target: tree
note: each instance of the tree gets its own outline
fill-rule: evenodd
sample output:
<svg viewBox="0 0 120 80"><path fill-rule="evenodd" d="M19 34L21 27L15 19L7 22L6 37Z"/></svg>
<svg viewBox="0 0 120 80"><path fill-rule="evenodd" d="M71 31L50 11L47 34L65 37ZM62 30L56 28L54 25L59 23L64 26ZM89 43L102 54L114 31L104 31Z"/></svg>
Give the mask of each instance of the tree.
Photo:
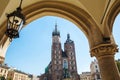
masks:
<svg viewBox="0 0 120 80"><path fill-rule="evenodd" d="M4 76L0 76L0 80L6 80Z"/></svg>

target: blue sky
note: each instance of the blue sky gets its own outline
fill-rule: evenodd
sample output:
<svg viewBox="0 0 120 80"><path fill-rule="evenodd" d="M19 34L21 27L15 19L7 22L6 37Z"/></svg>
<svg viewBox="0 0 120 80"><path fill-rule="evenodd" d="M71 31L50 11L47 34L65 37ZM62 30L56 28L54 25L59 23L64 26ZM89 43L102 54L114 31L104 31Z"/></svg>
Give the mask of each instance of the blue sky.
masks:
<svg viewBox="0 0 120 80"><path fill-rule="evenodd" d="M63 47L65 40L66 42L67 35L69 32L71 40L73 40L75 44L76 55L78 72L79 73L86 71L90 71L90 63L96 58L91 58L90 56L89 49L89 45L87 40L85 36L81 30L76 27L76 25L75 25L69 21L62 18L51 16L45 16L34 21L27 25L26 26L26 27L21 30L20 34L20 38L16 39L13 40L8 49L6 55L5 64L6 62L9 66L17 68L19 70L23 71L27 73L36 74L34 75L39 75L43 73L45 68L49 63L51 59L51 54L52 36L52 31L54 30L56 21L57 21L58 29L60 31L62 47ZM120 29L118 29L120 25L120 15L119 15L116 20L114 25L114 29L113 32L115 36L116 43L120 45L120 39L118 39L120 35ZM116 59L120 58L120 53L118 53L115 55L115 59Z"/></svg>

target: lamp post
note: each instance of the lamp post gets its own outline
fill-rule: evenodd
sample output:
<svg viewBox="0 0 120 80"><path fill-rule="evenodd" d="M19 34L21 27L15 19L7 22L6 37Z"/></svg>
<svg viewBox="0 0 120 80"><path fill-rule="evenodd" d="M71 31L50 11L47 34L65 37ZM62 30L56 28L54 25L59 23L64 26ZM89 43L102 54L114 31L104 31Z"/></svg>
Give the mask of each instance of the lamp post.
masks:
<svg viewBox="0 0 120 80"><path fill-rule="evenodd" d="M7 29L5 33L6 33L6 34L10 39L11 42L13 38L19 38L19 32L25 23L25 18L23 14L21 13L22 9L21 10L22 1L24 0L21 0L19 7L14 11L12 13L8 14L7 15Z"/></svg>

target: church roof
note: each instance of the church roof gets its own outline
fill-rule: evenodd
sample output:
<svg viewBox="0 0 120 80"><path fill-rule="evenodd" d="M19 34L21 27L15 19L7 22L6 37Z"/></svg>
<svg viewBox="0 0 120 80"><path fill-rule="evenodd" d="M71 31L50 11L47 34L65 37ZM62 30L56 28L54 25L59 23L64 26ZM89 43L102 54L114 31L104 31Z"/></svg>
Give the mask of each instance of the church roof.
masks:
<svg viewBox="0 0 120 80"><path fill-rule="evenodd" d="M62 51L62 57L68 57L66 53L67 52Z"/></svg>
<svg viewBox="0 0 120 80"><path fill-rule="evenodd" d="M67 38L66 43L73 43L73 42L70 38L70 34L67 34Z"/></svg>
<svg viewBox="0 0 120 80"><path fill-rule="evenodd" d="M60 33L57 29L57 24L55 24L55 29L52 33L52 36L60 36Z"/></svg>

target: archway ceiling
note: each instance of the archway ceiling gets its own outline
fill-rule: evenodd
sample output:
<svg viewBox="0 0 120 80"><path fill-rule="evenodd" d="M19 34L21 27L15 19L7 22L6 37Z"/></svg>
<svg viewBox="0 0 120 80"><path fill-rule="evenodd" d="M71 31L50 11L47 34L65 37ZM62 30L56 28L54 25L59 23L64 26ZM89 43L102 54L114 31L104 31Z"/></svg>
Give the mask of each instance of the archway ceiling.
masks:
<svg viewBox="0 0 120 80"><path fill-rule="evenodd" d="M101 26L102 22L102 21L107 13L107 12L110 8L112 4L113 4L115 0L55 0L56 1L60 1L70 3L75 5L83 9L90 14L95 21L95 23L96 21L98 25ZM6 18L5 14L8 13L9 13L15 10L16 8L17 7L18 7L20 0L0 0L0 26L6 19ZM29 0L23 0L22 8L24 8L30 5L40 1L48 1L46 0L31 0L33 1ZM54 0L50 0L53 1L54 1Z"/></svg>

